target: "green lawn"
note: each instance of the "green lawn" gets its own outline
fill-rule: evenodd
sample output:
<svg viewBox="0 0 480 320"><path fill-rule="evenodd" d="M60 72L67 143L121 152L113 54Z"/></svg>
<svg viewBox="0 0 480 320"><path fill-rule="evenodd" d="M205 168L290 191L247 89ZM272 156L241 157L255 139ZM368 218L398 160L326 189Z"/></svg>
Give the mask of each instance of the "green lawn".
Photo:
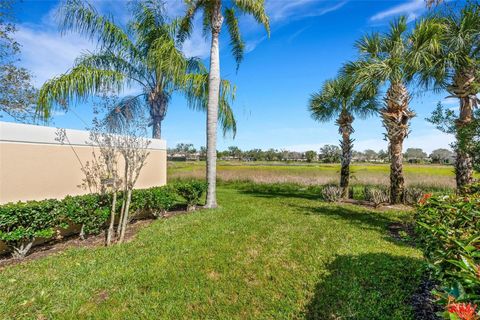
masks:
<svg viewBox="0 0 480 320"><path fill-rule="evenodd" d="M315 195L302 191L292 192L258 186L253 189L245 185L237 189L221 185L219 193L220 210L206 210L157 221L143 230L133 242L109 248L72 249L61 254L0 270L0 314L2 319L273 319L305 318L310 319L413 319L409 299L419 280L422 263L420 251L391 239L386 228L389 223L408 218L410 213L386 212L375 212L348 205L329 205L315 200Z"/></svg>

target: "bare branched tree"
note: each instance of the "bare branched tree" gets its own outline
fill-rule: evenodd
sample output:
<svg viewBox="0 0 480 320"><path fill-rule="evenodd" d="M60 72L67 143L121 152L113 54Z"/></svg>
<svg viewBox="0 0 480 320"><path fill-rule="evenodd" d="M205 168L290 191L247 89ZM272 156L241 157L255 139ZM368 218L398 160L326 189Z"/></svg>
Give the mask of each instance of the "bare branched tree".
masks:
<svg viewBox="0 0 480 320"><path fill-rule="evenodd" d="M142 121L132 121L122 128L121 136L119 136L120 142L120 153L123 157L124 163L124 194L121 213L117 235L119 235L118 242L123 243L125 236L126 228L129 221L129 210L132 191L137 181L142 169L146 163L146 160L149 154L148 149L150 142L146 137L146 122Z"/></svg>

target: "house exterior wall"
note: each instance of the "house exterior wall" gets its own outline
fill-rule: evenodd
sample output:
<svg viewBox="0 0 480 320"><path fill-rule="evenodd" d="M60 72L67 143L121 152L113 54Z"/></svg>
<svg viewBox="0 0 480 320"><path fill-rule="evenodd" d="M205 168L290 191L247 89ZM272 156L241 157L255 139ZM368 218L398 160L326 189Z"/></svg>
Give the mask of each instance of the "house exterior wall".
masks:
<svg viewBox="0 0 480 320"><path fill-rule="evenodd" d="M89 135L88 131L66 130L69 143L63 144L56 140L57 132L56 128L4 122L0 122L0 204L12 202L53 198L61 199L68 195L78 195L90 192L79 187L84 176L81 170L81 163L85 164L93 158L92 152L97 148L88 144ZM144 188L165 185L167 165L166 142L163 140L151 139L149 147L149 155L136 184L136 188Z"/></svg>

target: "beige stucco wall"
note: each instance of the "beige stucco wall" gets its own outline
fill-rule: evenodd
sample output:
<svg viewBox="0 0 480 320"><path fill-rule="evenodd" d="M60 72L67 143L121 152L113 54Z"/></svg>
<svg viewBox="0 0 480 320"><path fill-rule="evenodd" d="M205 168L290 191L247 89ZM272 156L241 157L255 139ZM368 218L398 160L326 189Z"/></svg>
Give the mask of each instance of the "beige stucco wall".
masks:
<svg viewBox="0 0 480 320"><path fill-rule="evenodd" d="M81 170L81 166L76 154L83 164L92 159L92 153L95 148L87 144L88 132L75 130L66 130L70 145L62 144L55 140L56 128L0 122L0 203L33 200L40 200L50 198L62 198L68 195L77 195L89 192L79 187L84 176ZM166 141L152 139L149 148L149 156L136 184L136 188L144 188L166 184Z"/></svg>

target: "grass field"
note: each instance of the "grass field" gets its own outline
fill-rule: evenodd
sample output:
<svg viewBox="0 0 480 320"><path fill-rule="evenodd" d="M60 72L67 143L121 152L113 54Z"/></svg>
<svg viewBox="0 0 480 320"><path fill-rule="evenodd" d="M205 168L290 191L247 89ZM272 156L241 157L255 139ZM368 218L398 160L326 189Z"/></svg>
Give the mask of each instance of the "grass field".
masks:
<svg viewBox="0 0 480 320"><path fill-rule="evenodd" d="M246 180L262 183L289 182L308 185L332 183L338 183L340 168L339 164L276 163L268 162L233 162L219 161L218 166L218 178L225 181ZM415 165L405 164L404 169L407 185L418 185L439 188L455 188L454 167L443 165ZM351 183L356 184L378 184L389 185L389 164L355 164L351 166L352 174ZM205 178L205 162L169 162L168 167L169 178L183 178L190 177Z"/></svg>
<svg viewBox="0 0 480 320"><path fill-rule="evenodd" d="M223 184L219 190L220 209L199 211L194 213L156 221L144 230L130 243L107 248L72 249L57 255L0 270L0 314L2 319L414 319L409 301L419 281L423 263L419 251L390 237L386 225L410 218L409 212L381 212L348 205L331 205L316 200L316 195L301 191L293 192L238 183L236 189Z"/></svg>

